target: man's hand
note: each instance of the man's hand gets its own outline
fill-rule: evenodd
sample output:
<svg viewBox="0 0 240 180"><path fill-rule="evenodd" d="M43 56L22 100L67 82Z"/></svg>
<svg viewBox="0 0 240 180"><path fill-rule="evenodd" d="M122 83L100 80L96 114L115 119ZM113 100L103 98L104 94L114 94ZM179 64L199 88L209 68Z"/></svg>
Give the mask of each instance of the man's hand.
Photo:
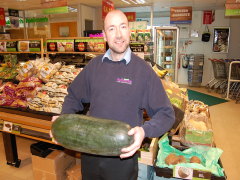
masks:
<svg viewBox="0 0 240 180"><path fill-rule="evenodd" d="M57 144L57 141L54 140L51 130L50 130L49 134L52 139L53 142ZM60 116L53 116L51 121L53 122Z"/></svg>
<svg viewBox="0 0 240 180"><path fill-rule="evenodd" d="M122 154L121 153L120 158L126 158L132 156L141 146L143 140L145 136L145 133L142 127L139 127L137 126L133 128L128 132L128 135L133 136L134 140L134 143L128 147L124 148L121 150Z"/></svg>

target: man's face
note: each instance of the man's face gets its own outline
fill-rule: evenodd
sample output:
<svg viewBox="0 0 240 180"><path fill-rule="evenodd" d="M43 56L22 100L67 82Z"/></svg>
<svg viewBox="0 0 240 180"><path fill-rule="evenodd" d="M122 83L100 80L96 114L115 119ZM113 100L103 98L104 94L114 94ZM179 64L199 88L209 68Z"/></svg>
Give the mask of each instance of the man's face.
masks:
<svg viewBox="0 0 240 180"><path fill-rule="evenodd" d="M105 20L104 27L104 37L105 39L108 43L110 49L116 54L122 54L125 52L129 45L130 39L130 32L128 24L128 21L126 17L123 13L119 12L110 12L107 16Z"/></svg>

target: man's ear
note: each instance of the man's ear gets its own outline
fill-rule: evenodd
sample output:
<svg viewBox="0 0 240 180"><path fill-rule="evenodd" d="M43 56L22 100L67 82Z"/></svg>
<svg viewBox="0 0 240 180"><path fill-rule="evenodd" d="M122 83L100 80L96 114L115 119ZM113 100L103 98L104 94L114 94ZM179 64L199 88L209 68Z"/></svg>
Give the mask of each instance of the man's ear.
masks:
<svg viewBox="0 0 240 180"><path fill-rule="evenodd" d="M105 41L107 41L105 32L106 31L102 30L103 36Z"/></svg>

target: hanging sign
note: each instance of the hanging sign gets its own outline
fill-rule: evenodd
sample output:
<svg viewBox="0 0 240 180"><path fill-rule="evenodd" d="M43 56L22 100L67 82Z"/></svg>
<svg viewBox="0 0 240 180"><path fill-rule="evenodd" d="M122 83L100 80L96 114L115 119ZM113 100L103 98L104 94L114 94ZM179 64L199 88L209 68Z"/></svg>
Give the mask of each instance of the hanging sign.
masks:
<svg viewBox="0 0 240 180"><path fill-rule="evenodd" d="M114 9L114 5L112 1L108 0L102 0L102 19L104 19L106 17L107 13Z"/></svg>
<svg viewBox="0 0 240 180"><path fill-rule="evenodd" d="M226 9L225 14L227 16L240 16L240 0L226 0L226 4L225 5Z"/></svg>
<svg viewBox="0 0 240 180"><path fill-rule="evenodd" d="M43 14L59 14L68 13L68 6L63 6L65 7L59 7L53 8L43 9Z"/></svg>
<svg viewBox="0 0 240 180"><path fill-rule="evenodd" d="M188 7L171 7L170 10L170 24L191 24L192 20L192 7L190 6Z"/></svg>
<svg viewBox="0 0 240 180"><path fill-rule="evenodd" d="M58 7L67 6L67 0L41 0L41 3L42 7L47 8L51 8Z"/></svg>
<svg viewBox="0 0 240 180"><path fill-rule="evenodd" d="M129 22L137 21L136 20L136 12L124 12L124 13L126 16Z"/></svg>
<svg viewBox="0 0 240 180"><path fill-rule="evenodd" d="M226 4L225 5L226 9L240 9L240 0L226 0Z"/></svg>
<svg viewBox="0 0 240 180"><path fill-rule="evenodd" d="M205 11L203 11L203 24L212 24L212 23L214 20L215 15L215 11L209 10Z"/></svg>
<svg viewBox="0 0 240 180"><path fill-rule="evenodd" d="M226 9L225 12L225 16L240 16L240 9Z"/></svg>
<svg viewBox="0 0 240 180"><path fill-rule="evenodd" d="M0 8L0 24L1 26L5 26L6 24L5 15L4 8Z"/></svg>

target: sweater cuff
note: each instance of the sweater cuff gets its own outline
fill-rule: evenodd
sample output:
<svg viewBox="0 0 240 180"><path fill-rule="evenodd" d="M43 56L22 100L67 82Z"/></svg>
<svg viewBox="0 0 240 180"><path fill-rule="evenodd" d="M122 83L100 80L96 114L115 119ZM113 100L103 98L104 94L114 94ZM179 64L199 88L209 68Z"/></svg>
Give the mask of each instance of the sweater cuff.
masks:
<svg viewBox="0 0 240 180"><path fill-rule="evenodd" d="M150 129L147 124L143 124L145 125L141 126L143 129L145 133L145 137L150 137L151 131L150 133Z"/></svg>

